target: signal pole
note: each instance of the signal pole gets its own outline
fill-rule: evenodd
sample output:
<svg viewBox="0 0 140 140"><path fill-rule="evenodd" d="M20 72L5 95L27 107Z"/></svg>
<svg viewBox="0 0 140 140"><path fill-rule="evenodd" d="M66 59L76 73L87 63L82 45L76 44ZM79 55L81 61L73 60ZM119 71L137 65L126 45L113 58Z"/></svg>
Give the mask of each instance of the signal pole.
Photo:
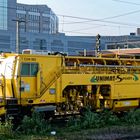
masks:
<svg viewBox="0 0 140 140"><path fill-rule="evenodd" d="M20 23L25 22L25 20L17 19L12 21L16 21L16 53L20 53Z"/></svg>
<svg viewBox="0 0 140 140"><path fill-rule="evenodd" d="M97 58L99 55L101 50L100 43L100 37L102 37L98 34L96 37L96 42L95 55Z"/></svg>
<svg viewBox="0 0 140 140"><path fill-rule="evenodd" d="M16 23L16 53L19 53L20 51L20 40L19 29L20 31L19 26L19 20L17 20Z"/></svg>

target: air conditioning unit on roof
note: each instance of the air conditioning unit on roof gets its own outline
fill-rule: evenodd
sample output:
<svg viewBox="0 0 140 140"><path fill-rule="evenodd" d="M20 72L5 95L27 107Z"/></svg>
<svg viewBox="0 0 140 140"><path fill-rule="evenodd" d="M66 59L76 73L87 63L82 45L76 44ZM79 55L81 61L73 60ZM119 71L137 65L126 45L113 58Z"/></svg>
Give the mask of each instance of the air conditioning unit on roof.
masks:
<svg viewBox="0 0 140 140"><path fill-rule="evenodd" d="M36 50L30 49L26 49L22 51L22 54L33 54L46 55L50 55L53 54L49 51L43 50Z"/></svg>

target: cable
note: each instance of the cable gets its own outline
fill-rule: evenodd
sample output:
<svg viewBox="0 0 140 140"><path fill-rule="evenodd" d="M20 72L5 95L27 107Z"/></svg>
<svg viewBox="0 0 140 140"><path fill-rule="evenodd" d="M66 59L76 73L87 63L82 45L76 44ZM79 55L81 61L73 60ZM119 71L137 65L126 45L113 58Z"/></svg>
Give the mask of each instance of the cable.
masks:
<svg viewBox="0 0 140 140"><path fill-rule="evenodd" d="M76 33L83 35L88 35L93 36L93 34L80 32L72 31L66 31L63 33L71 33L78 34Z"/></svg>
<svg viewBox="0 0 140 140"><path fill-rule="evenodd" d="M91 21L89 22L93 21L91 22L95 21L99 22L108 23L122 25L134 27L136 27L140 26L140 25L127 23L118 22L112 21L108 21L105 19L110 19L124 16L136 13L140 12L140 10L135 10L137 11L128 12L130 13L125 13L123 14L110 17L108 17L101 19L94 19L88 18L78 17L66 15L57 15L59 16L71 18L83 20L87 20L86 21L82 21L82 23L85 22L83 23L87 22ZM12 9L16 9L17 11L17 8L8 7L0 6L0 7ZM25 9L24 11L26 11ZM102 24L101 26L103 26Z"/></svg>
<svg viewBox="0 0 140 140"><path fill-rule="evenodd" d="M86 18L73 16L67 15L55 14L58 16L71 18L83 20L88 20L86 21L81 21L83 22L87 22L92 21L93 22L94 21L103 22L115 24L133 26L138 26L140 25L132 24L125 23L110 21L105 21L105 19L110 19L119 17L128 15L140 12L140 10L135 10L137 11L128 12L130 13L125 13L123 14L110 17L108 17L101 19L96 19ZM0 6L0 7L5 8L13 9L17 10L18 9L14 7L10 7ZM80 22L75 22L78 23L82 23ZM23 10L26 11L28 10ZM54 15L53 13L52 15Z"/></svg>
<svg viewBox="0 0 140 140"><path fill-rule="evenodd" d="M108 21L104 19L108 19L119 17L126 15L132 14L135 13L140 12L140 10L136 10L138 11L135 11L123 14L115 16L103 18L103 19L96 19L86 18L73 16L65 15L57 15L60 16L71 18L84 20L88 20L87 21L77 22L74 23L79 23L92 22L96 22L94 21L109 23L117 24L122 25L134 26L138 26L140 25L132 24L124 23L120 22Z"/></svg>
<svg viewBox="0 0 140 140"><path fill-rule="evenodd" d="M87 28L80 28L80 29L76 29L76 30L70 30L70 31L66 31L66 32L75 32L75 31L91 30L91 29L95 29L99 27L103 27L104 26L104 27L106 26L106 27L114 27L114 28L117 28L120 27L120 26L116 26L115 25L113 26L113 25L106 25L104 24L104 25L101 25L101 24L97 26L87 27ZM130 27L123 27L123 28L130 28ZM132 26L131 28L133 28ZM122 26L121 26L122 27Z"/></svg>
<svg viewBox="0 0 140 140"><path fill-rule="evenodd" d="M102 19L89 19L85 21L81 21L81 22L69 22L69 23L65 23L65 24L77 24L77 23L86 23L86 22L93 22L93 21L102 21L107 19L113 19L113 18L123 17L123 16L131 15L131 14L139 13L140 12L140 10L135 10L136 11L128 12L128 13L124 13L124 14L116 15L116 16L107 17ZM71 18L80 18L81 19L81 17L71 17ZM65 16L65 17L68 17L68 16ZM82 18L82 19L85 19L85 18ZM64 15L63 15L64 18ZM87 19L87 18L86 19Z"/></svg>
<svg viewBox="0 0 140 140"><path fill-rule="evenodd" d="M128 2L129 1L117 0L113 0L111 1L119 2L123 3L128 4L139 6L140 4L140 3Z"/></svg>

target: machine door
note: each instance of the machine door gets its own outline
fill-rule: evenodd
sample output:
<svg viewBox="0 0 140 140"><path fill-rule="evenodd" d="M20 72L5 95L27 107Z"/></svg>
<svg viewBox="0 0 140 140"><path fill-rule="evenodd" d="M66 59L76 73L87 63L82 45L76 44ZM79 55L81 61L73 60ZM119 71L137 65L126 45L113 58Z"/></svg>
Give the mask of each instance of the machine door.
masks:
<svg viewBox="0 0 140 140"><path fill-rule="evenodd" d="M28 98L28 99L37 97L37 73L39 68L38 63L37 63L31 62L33 63L22 63L21 65L20 80L19 78L20 82L20 98Z"/></svg>

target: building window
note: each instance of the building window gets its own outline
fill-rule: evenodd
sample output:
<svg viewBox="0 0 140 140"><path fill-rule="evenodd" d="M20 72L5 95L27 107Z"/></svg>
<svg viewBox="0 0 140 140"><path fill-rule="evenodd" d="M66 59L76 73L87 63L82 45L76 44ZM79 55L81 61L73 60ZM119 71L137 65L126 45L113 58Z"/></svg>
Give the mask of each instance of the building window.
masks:
<svg viewBox="0 0 140 140"><path fill-rule="evenodd" d="M7 0L1 0L0 3L0 29L3 30L7 30Z"/></svg>
<svg viewBox="0 0 140 140"><path fill-rule="evenodd" d="M29 12L29 15L38 16L40 16L40 13L36 12Z"/></svg>
<svg viewBox="0 0 140 140"><path fill-rule="evenodd" d="M52 41L51 46L64 46L63 42L60 40L53 40L53 43Z"/></svg>
<svg viewBox="0 0 140 140"><path fill-rule="evenodd" d="M17 14L24 14L25 16L26 12L27 11L22 10L17 10Z"/></svg>

